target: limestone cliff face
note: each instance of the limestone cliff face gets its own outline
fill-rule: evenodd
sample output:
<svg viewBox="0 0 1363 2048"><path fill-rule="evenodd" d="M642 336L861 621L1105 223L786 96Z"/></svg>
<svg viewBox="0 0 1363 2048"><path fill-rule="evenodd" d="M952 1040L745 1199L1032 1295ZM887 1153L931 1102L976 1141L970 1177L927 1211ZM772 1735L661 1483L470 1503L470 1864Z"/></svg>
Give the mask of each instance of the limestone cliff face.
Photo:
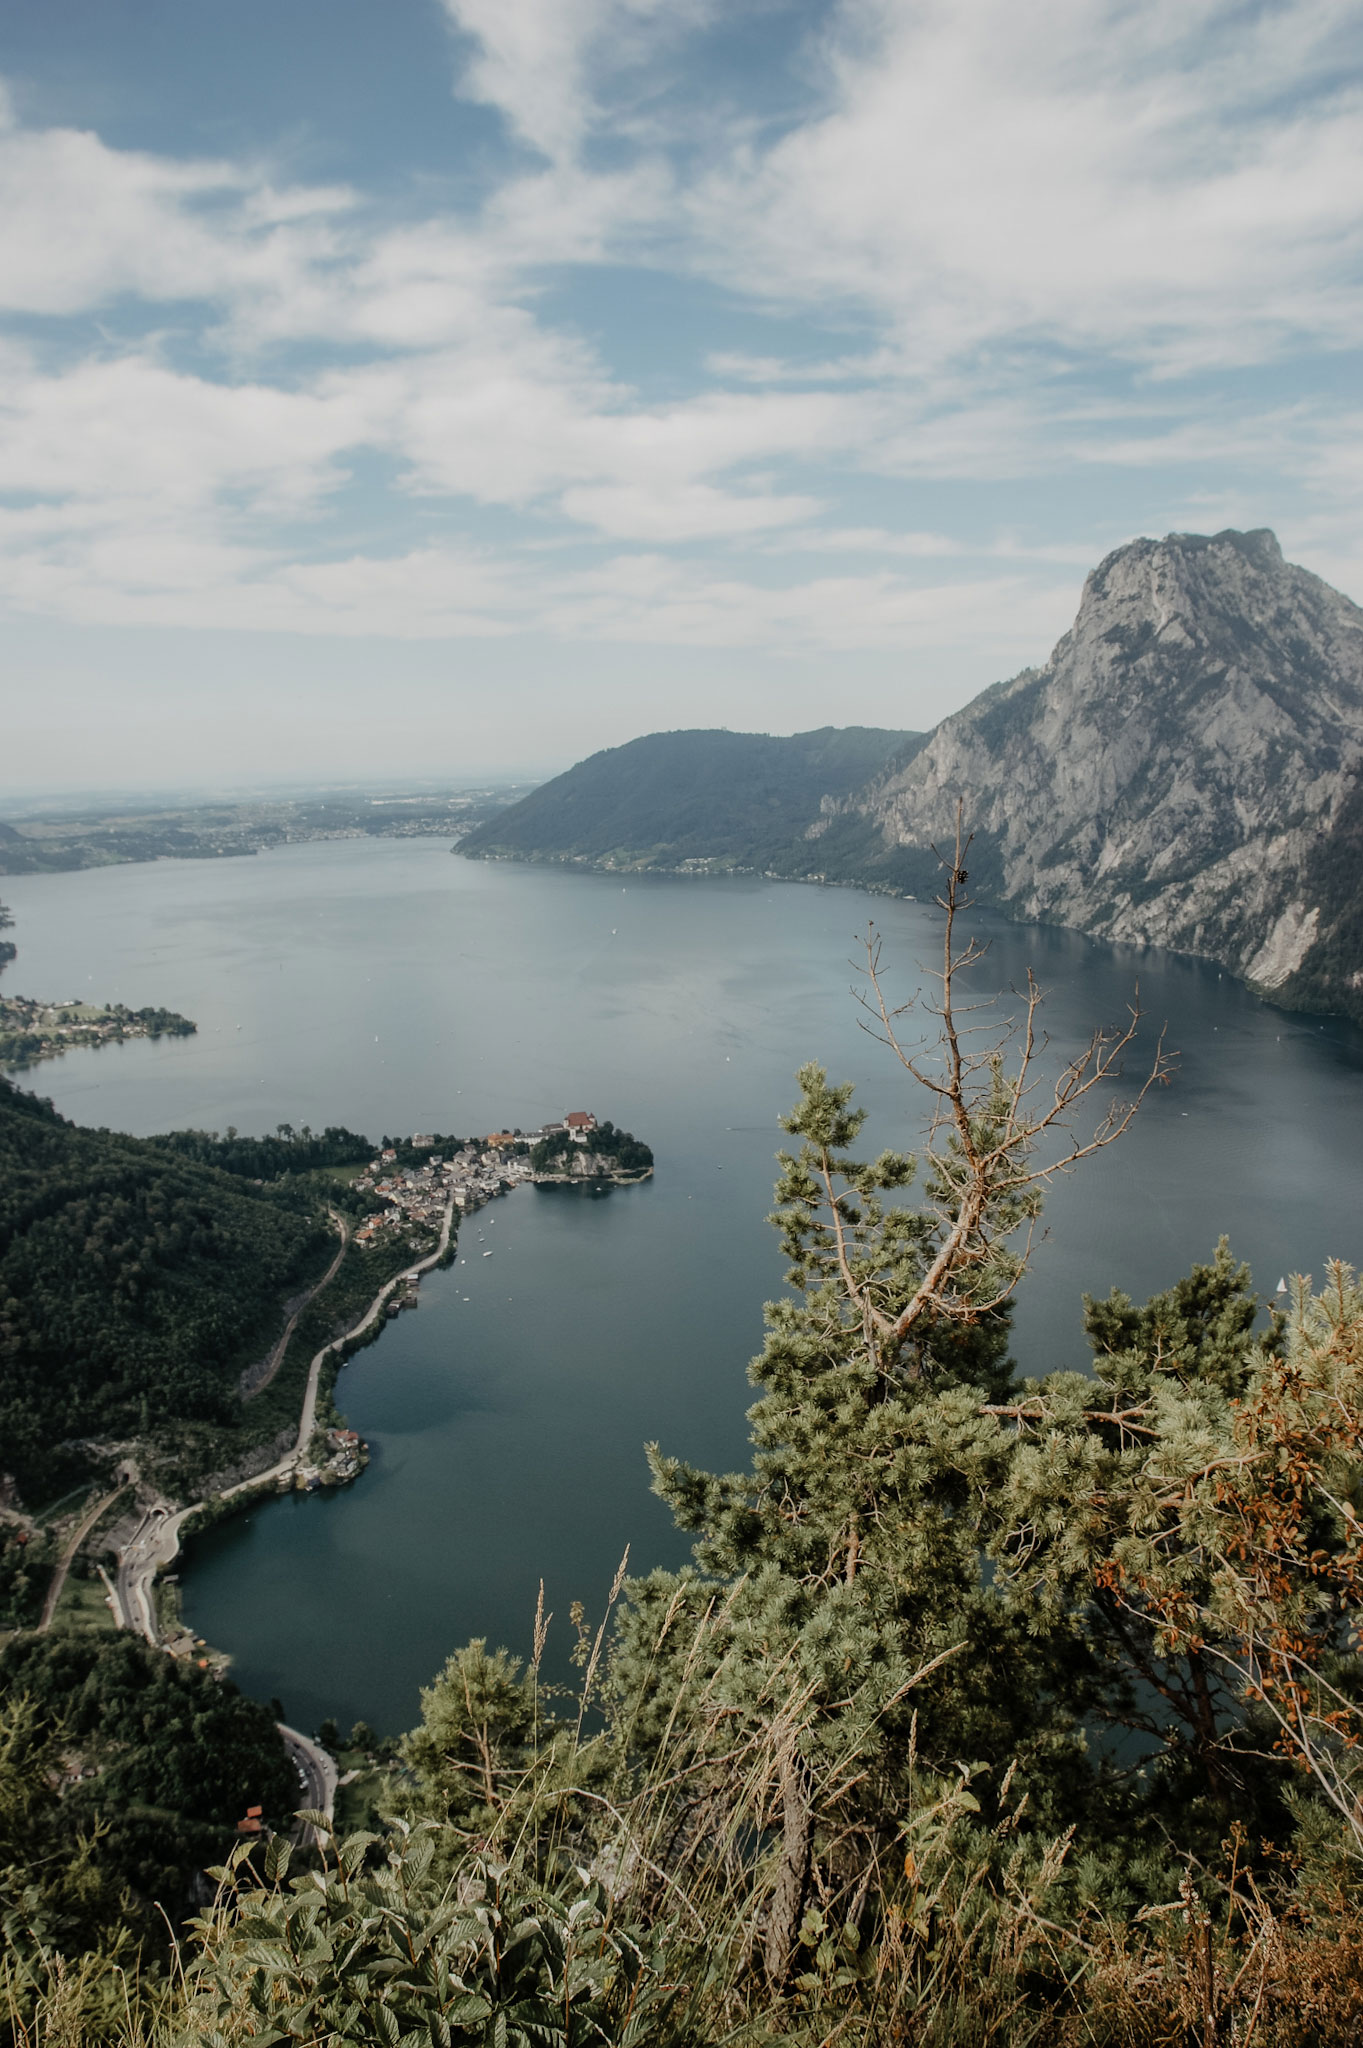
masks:
<svg viewBox="0 0 1363 2048"><path fill-rule="evenodd" d="M924 847L950 833L959 796L976 837L970 864L980 895L1019 916L1058 922L1112 939L1150 942L1212 957L1266 990L1284 990L1317 948L1338 952L1338 875L1332 890L1320 880L1321 859L1363 770L1363 610L1304 569L1285 563L1275 536L1265 530L1137 541L1114 552L1090 575L1074 625L1045 666L1000 685L942 724L910 764L853 800L893 847Z"/></svg>

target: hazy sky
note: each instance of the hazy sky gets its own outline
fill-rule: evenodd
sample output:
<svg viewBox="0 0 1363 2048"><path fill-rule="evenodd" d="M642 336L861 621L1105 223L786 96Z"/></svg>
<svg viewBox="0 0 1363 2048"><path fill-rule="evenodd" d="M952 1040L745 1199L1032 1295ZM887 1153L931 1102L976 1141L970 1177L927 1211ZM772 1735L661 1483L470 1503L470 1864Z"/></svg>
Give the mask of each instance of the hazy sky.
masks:
<svg viewBox="0 0 1363 2048"><path fill-rule="evenodd" d="M7 646L0 788L539 771L655 727L706 724L785 731L827 722L921 726L1048 650L1071 618L1086 568L1132 534L1272 524L1289 554L1362 599L1363 0L182 0L4 0L0 10L0 594Z"/></svg>

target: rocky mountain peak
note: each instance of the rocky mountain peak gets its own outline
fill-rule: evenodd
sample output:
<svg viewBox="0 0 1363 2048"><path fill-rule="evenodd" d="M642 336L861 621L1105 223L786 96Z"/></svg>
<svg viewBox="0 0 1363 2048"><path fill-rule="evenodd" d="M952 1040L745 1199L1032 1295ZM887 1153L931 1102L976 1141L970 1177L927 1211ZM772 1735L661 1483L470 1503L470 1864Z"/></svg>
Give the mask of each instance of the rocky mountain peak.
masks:
<svg viewBox="0 0 1363 2048"><path fill-rule="evenodd" d="M1081 607L1119 590L1135 591L1144 578L1155 601L1179 591L1190 599L1227 588L1243 591L1249 582L1278 574L1286 567L1280 544L1272 530L1265 528L1243 532L1229 528L1213 536L1190 533L1172 533L1159 540L1139 538L1112 550L1087 577Z"/></svg>
<svg viewBox="0 0 1363 2048"><path fill-rule="evenodd" d="M1262 530L1136 540L1110 553L1088 578L1076 620L1044 666L999 685L941 725L914 760L861 801L892 847L927 848L949 831L959 795L978 839L971 864L990 899L1018 915L1064 922L1114 939L1147 941L1220 958L1263 986L1278 986L1299 969L1319 932L1306 875L1316 847L1334 828L1363 765L1363 611L1312 573L1285 561L1275 535Z"/></svg>
<svg viewBox="0 0 1363 2048"><path fill-rule="evenodd" d="M1299 711L1315 689L1324 688L1332 718L1340 688L1363 708L1363 611L1310 572L1285 561L1276 536L1266 528L1244 533L1228 530L1213 536L1174 533L1159 541L1140 539L1111 552L1087 579L1075 624L1051 654L1051 672L1067 671L1079 691L1132 693L1233 690L1237 681L1265 689L1274 700Z"/></svg>

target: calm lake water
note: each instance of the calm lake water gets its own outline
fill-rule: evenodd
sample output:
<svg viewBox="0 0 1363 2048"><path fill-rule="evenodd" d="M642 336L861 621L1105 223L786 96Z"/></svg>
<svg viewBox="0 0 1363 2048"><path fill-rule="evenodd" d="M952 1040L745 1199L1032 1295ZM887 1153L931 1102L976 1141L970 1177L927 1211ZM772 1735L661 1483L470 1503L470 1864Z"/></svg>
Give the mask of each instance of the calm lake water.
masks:
<svg viewBox="0 0 1363 2048"><path fill-rule="evenodd" d="M856 1084L873 1115L866 1144L913 1146L920 1107L890 1058L859 1029L852 961L869 917L883 930L896 991L908 996L938 944L935 917L919 905L755 880L632 879L462 861L432 841L310 844L242 860L152 864L0 882L21 952L6 985L23 993L166 1005L198 1020L196 1038L70 1054L26 1078L77 1120L135 1131L341 1123L370 1133L527 1127L586 1106L647 1138L658 1157L654 1181L598 1200L520 1189L465 1225L458 1266L423 1281L420 1304L344 1370L337 1399L374 1449L369 1471L337 1496L275 1500L199 1540L184 1566L186 1612L195 1629L233 1654L240 1683L306 1727L328 1712L395 1730L415 1720L417 1689L472 1634L525 1648L542 1577L561 1661L574 1598L597 1618L626 1543L633 1568L680 1561L686 1550L647 1488L644 1441L725 1470L745 1462L746 1362L760 1345L762 1301L780 1290L783 1264L765 1216L795 1066L813 1056ZM1120 1285L1139 1295L1168 1285L1227 1233L1267 1294L1282 1274L1358 1253L1358 1164L1363 1155L1363 1036L1348 1027L1281 1015L1213 968L1156 952L1113 949L1058 931L979 921L992 940L987 985L1021 985L1030 964L1048 990L1047 1020L1057 1055L1124 1011L1138 978L1145 1012L1181 1055L1177 1080L1150 1100L1129 1138L1053 1190L1044 1242L1019 1303L1016 1352L1028 1371L1084 1363L1079 1297Z"/></svg>

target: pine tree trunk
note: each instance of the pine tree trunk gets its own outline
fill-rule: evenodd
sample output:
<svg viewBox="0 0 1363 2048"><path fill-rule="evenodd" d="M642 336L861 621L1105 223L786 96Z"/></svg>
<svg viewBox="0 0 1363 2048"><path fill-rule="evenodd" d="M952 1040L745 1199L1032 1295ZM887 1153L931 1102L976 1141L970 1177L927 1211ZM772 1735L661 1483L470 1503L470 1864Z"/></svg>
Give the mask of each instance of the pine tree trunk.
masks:
<svg viewBox="0 0 1363 2048"><path fill-rule="evenodd" d="M783 1985L789 1974L794 1947L801 1922L809 1877L812 1831L808 1773L792 1736L782 1751L778 1765L782 1808L782 1836L780 1861L768 1915L764 1957L766 1973L773 1985Z"/></svg>

